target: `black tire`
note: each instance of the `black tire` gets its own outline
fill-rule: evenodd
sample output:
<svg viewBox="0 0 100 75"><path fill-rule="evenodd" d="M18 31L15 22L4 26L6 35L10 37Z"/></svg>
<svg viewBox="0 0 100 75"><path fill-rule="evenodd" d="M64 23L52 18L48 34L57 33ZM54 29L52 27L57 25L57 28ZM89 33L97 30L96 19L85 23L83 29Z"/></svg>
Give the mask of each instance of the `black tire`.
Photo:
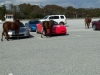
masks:
<svg viewBox="0 0 100 75"><path fill-rule="evenodd" d="M93 25L93 30L97 30L96 25Z"/></svg>

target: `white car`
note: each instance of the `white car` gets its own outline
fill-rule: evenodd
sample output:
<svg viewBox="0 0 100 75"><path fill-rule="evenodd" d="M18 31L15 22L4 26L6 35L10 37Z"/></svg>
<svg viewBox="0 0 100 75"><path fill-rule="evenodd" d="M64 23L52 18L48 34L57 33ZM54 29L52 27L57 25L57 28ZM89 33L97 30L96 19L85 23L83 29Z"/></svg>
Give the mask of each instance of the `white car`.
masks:
<svg viewBox="0 0 100 75"><path fill-rule="evenodd" d="M4 18L5 16L5 21L9 21L13 22L14 15L12 14L5 14Z"/></svg>
<svg viewBox="0 0 100 75"><path fill-rule="evenodd" d="M26 26L21 22L20 21L20 26L19 37L30 37L30 31L28 27L24 27ZM15 37L15 31L10 30L8 33L9 36L11 37Z"/></svg>
<svg viewBox="0 0 100 75"><path fill-rule="evenodd" d="M42 19L40 19L41 23L43 21L47 21L51 20L55 21L59 24L60 24L66 25L67 24L67 20L65 16L66 15L48 15L46 16Z"/></svg>

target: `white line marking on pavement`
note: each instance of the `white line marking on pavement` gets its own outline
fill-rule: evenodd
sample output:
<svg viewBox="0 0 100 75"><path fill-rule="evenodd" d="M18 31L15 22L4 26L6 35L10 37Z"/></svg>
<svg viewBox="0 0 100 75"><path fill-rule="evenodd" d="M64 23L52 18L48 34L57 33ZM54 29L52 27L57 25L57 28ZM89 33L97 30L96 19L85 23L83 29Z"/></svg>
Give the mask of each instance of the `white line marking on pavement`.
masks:
<svg viewBox="0 0 100 75"><path fill-rule="evenodd" d="M81 37L81 35L71 34L72 35L76 36Z"/></svg>

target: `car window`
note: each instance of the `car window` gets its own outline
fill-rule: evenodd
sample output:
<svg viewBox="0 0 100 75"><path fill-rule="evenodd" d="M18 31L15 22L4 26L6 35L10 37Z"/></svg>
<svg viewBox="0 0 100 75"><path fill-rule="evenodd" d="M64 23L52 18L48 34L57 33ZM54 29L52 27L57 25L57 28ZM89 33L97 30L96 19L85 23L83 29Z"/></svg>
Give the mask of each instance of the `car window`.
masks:
<svg viewBox="0 0 100 75"><path fill-rule="evenodd" d="M21 21L20 23L20 27L25 27L23 23Z"/></svg>
<svg viewBox="0 0 100 75"><path fill-rule="evenodd" d="M52 16L50 16L49 19L54 19L54 17Z"/></svg>
<svg viewBox="0 0 100 75"><path fill-rule="evenodd" d="M29 21L29 24L34 24L34 21Z"/></svg>
<svg viewBox="0 0 100 75"><path fill-rule="evenodd" d="M39 23L39 21L30 21L29 24L35 24Z"/></svg>
<svg viewBox="0 0 100 75"><path fill-rule="evenodd" d="M42 19L47 19L49 17L47 16L46 16Z"/></svg>
<svg viewBox="0 0 100 75"><path fill-rule="evenodd" d="M54 16L54 19L59 19L59 16Z"/></svg>
<svg viewBox="0 0 100 75"><path fill-rule="evenodd" d="M41 23L39 21L35 21L34 24Z"/></svg>
<svg viewBox="0 0 100 75"><path fill-rule="evenodd" d="M64 16L60 16L62 20L63 18L64 20Z"/></svg>

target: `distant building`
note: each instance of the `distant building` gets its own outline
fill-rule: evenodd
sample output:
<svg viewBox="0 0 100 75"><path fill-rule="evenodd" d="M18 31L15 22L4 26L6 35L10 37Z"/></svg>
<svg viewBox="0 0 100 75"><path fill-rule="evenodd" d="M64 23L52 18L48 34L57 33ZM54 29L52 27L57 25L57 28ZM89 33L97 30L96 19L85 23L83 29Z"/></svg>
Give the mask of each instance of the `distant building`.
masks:
<svg viewBox="0 0 100 75"><path fill-rule="evenodd" d="M5 16L5 21L13 21L14 17L13 14L5 14L4 18Z"/></svg>

